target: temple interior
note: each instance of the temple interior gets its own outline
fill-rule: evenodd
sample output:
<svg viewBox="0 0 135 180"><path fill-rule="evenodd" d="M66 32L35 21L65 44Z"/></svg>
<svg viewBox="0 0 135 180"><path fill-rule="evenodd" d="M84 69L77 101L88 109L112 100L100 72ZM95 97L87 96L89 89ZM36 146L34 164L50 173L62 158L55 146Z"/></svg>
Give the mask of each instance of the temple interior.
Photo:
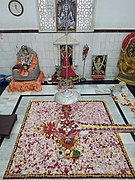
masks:
<svg viewBox="0 0 135 180"><path fill-rule="evenodd" d="M1 0L0 12L0 179L86 179L135 179L135 25L134 21L135 13L134 8L135 4L135 0L121 0L117 1L95 0L40 0L36 1L30 0Z"/></svg>

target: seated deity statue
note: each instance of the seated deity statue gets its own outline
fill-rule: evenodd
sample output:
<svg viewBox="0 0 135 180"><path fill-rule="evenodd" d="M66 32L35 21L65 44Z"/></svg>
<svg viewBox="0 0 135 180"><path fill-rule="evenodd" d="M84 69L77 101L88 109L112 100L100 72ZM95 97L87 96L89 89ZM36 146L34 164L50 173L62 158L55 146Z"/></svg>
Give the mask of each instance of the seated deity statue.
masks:
<svg viewBox="0 0 135 180"><path fill-rule="evenodd" d="M130 33L128 36L127 35L123 42L122 45L121 51L120 54L117 65L119 70L119 73L117 77L116 78L122 81L123 81L128 84L131 85L135 86L135 32Z"/></svg>
<svg viewBox="0 0 135 180"><path fill-rule="evenodd" d="M31 48L24 45L23 45L17 54L17 57L16 64L12 69L12 75L14 80L36 80L39 74L40 70L39 66L37 53L31 49Z"/></svg>

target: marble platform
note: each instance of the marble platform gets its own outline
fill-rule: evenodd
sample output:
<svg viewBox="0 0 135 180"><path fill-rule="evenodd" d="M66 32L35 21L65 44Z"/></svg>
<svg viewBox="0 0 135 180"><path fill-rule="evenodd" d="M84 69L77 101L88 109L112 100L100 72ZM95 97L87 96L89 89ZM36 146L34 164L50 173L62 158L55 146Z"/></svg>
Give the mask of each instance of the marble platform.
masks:
<svg viewBox="0 0 135 180"><path fill-rule="evenodd" d="M45 100L49 100L54 99L54 94L58 91L57 89L57 85L42 85L42 91L38 92L34 91L18 92L8 92L7 88L4 90L0 97L0 114L12 114L13 112L17 114L18 119L14 125L10 137L10 139L4 139L0 148L0 179L2 179L9 161L15 142L22 123L28 104L30 100L38 99ZM110 113L115 123L121 124L125 123L124 119L121 115L118 109L114 108L114 102L108 98L111 91L110 90L112 86L112 84L97 84L99 85L93 84L95 85L89 84L86 84L82 85L76 85L74 86L75 90L79 92L82 100L84 95L86 99L86 97L89 99L98 99L105 100ZM128 155L134 169L135 171L135 139L133 138L135 134L125 133L120 133L121 138ZM135 125L135 117L133 113L130 109L129 107L119 105L122 111L124 116L129 123ZM131 93L126 86L121 90L127 95L127 96L129 100L135 103L135 99L134 97ZM120 92L114 92L115 95L121 99L121 97ZM109 178L104 178L107 179L111 179Z"/></svg>

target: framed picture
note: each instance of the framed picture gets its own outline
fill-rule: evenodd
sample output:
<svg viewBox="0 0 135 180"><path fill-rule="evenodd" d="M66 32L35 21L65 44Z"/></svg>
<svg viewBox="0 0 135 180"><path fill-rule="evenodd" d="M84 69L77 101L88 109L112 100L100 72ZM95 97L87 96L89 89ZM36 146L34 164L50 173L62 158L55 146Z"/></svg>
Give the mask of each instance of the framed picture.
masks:
<svg viewBox="0 0 135 180"><path fill-rule="evenodd" d="M57 27L57 31L71 31L75 32L76 30L76 0L56 0L56 19Z"/></svg>
<svg viewBox="0 0 135 180"><path fill-rule="evenodd" d="M106 69L107 55L92 55L92 76L104 76L105 74Z"/></svg>

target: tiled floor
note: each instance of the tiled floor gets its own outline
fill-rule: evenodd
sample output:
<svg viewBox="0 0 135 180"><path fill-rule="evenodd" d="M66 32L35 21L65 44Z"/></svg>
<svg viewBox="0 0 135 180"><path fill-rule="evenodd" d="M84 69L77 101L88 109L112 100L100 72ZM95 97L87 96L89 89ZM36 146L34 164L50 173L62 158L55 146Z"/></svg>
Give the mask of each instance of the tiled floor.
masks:
<svg viewBox="0 0 135 180"><path fill-rule="evenodd" d="M54 95L57 91L57 86L55 85L43 85L42 87L42 91L40 92L30 91L19 93L21 92L8 92L6 88L3 92L0 97L0 114L10 114L14 111L16 114L17 112L18 119L14 126L12 131L11 134L10 139L4 139L0 148L0 179L3 179L3 176L5 172L11 154L17 137L18 132L19 132L24 115L29 102L32 99L54 99ZM94 98L99 99L104 99L106 102L111 115L114 121L121 124L125 123L123 118L120 113L119 110L113 108L114 104L112 102L110 95L101 95L104 94L110 94L110 89L112 86L111 84L91 85L86 84L84 85L75 85L75 90L79 92L82 96L81 97L82 100L84 95L90 99ZM120 133L120 136L123 142L125 148L135 171L135 141L134 137L135 134L125 133ZM128 121L131 124L135 125L135 117L128 107L119 105L122 111L124 116ZM122 91L126 94L129 100L135 103L135 99L134 97L128 89L127 87L123 87ZM115 96L116 94L122 101L121 97L120 92L114 92ZM18 107L16 110L16 105L18 102ZM20 96L21 96L21 101L18 100L20 100Z"/></svg>

